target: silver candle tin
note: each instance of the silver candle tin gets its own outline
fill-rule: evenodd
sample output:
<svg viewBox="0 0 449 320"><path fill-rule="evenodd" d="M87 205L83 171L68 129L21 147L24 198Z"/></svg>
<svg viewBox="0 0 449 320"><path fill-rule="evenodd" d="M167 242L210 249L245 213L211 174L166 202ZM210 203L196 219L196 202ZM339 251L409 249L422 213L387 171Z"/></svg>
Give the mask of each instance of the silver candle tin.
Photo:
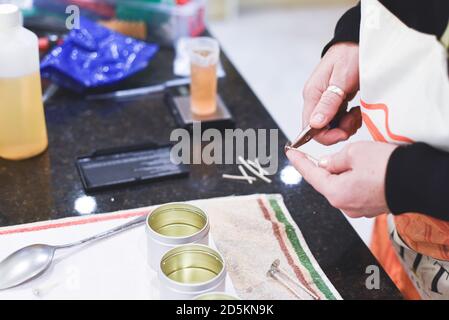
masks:
<svg viewBox="0 0 449 320"><path fill-rule="evenodd" d="M160 206L150 213L146 222L146 228L148 248L148 264L157 272L161 258L168 250L180 245L195 243L208 245L209 241L209 232L210 228L208 216L199 208L189 204L181 203L173 203Z"/></svg>
<svg viewBox="0 0 449 320"><path fill-rule="evenodd" d="M178 299L183 300L192 299L200 295L207 293L225 291L226 269L224 259L216 250L204 245L194 244L178 246L164 254L160 262L159 270L160 290L160 299Z"/></svg>

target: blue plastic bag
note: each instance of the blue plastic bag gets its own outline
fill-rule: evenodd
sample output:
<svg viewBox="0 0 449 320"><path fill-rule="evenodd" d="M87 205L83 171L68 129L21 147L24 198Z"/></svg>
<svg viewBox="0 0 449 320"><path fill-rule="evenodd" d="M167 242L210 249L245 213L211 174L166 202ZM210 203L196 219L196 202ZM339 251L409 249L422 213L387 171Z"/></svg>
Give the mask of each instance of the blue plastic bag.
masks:
<svg viewBox="0 0 449 320"><path fill-rule="evenodd" d="M155 44L151 44L131 38L110 30L82 16L80 23L80 28L72 30L68 35L63 44L53 49L41 62L41 75L59 86L64 87L80 92L86 90L114 84L145 68L160 48Z"/></svg>

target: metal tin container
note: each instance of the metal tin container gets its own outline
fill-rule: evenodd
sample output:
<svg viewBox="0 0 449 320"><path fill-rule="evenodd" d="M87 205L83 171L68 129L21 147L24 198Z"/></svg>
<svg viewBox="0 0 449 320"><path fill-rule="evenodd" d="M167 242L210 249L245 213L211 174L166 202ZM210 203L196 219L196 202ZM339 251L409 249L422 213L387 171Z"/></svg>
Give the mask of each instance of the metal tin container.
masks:
<svg viewBox="0 0 449 320"><path fill-rule="evenodd" d="M218 252L205 245L192 244L190 245L183 245L170 250L162 257L159 270L160 290L160 299L182 299L180 300L192 299L196 296L211 292L225 291L226 269L224 259Z"/></svg>
<svg viewBox="0 0 449 320"><path fill-rule="evenodd" d="M237 297L224 292L209 292L211 293L206 293L198 296L193 299L194 300L216 300L220 301L233 300L241 300L241 299Z"/></svg>
<svg viewBox="0 0 449 320"><path fill-rule="evenodd" d="M208 216L199 208L192 205L181 203L174 203L160 206L148 215L146 225L148 249L148 263L154 270L158 270L161 257L169 250L177 246L185 244L198 243L207 245L209 241L209 232L210 228Z"/></svg>

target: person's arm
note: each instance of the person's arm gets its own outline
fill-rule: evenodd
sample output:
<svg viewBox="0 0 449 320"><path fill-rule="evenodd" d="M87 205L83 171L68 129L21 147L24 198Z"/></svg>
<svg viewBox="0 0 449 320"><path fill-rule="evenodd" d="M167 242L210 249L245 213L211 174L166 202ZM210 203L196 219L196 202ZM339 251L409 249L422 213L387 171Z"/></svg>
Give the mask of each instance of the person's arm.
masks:
<svg viewBox="0 0 449 320"><path fill-rule="evenodd" d="M361 17L360 2L357 6L353 7L346 12L339 20L336 25L333 39L325 46L322 52L322 57L327 52L330 47L337 43L346 42L350 42L359 43L359 34Z"/></svg>
<svg viewBox="0 0 449 320"><path fill-rule="evenodd" d="M387 168L385 187L386 199L389 209L395 214L410 212L422 213L440 219L449 221L449 153L441 152L421 142L396 149L389 160ZM384 0L380 2L385 6L408 26L422 32L435 35L439 39L447 27L449 16L449 0ZM334 37L326 46L323 51L323 56L335 43L346 42L359 42L360 18L360 3L344 14L337 24Z"/></svg>
<svg viewBox="0 0 449 320"><path fill-rule="evenodd" d="M383 5L409 27L421 32L435 35L439 38L442 36L448 24L449 6L449 1L445 0L379 0ZM360 4L350 9L341 17L336 26L334 36L334 38L323 48L322 57L332 45L342 42L350 42L359 43L359 36L361 16L361 8Z"/></svg>
<svg viewBox="0 0 449 320"><path fill-rule="evenodd" d="M388 206L392 213L396 215L409 212L422 213L443 220L449 221L449 153L437 150L423 143L416 143L411 145L397 148L392 154L388 163L386 178L386 198Z"/></svg>

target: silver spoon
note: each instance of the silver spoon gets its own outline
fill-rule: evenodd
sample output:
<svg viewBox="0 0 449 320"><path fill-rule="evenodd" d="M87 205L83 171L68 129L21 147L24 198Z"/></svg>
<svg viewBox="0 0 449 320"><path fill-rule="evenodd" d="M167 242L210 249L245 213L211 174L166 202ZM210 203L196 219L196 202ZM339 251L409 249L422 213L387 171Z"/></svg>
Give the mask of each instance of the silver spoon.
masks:
<svg viewBox="0 0 449 320"><path fill-rule="evenodd" d="M4 259L0 264L0 290L2 290L17 286L41 275L49 268L52 263L56 249L66 249L104 239L142 224L146 221L147 215L144 215L127 223L91 237L72 243L65 245L54 246L43 244L36 244L25 247L14 252Z"/></svg>

